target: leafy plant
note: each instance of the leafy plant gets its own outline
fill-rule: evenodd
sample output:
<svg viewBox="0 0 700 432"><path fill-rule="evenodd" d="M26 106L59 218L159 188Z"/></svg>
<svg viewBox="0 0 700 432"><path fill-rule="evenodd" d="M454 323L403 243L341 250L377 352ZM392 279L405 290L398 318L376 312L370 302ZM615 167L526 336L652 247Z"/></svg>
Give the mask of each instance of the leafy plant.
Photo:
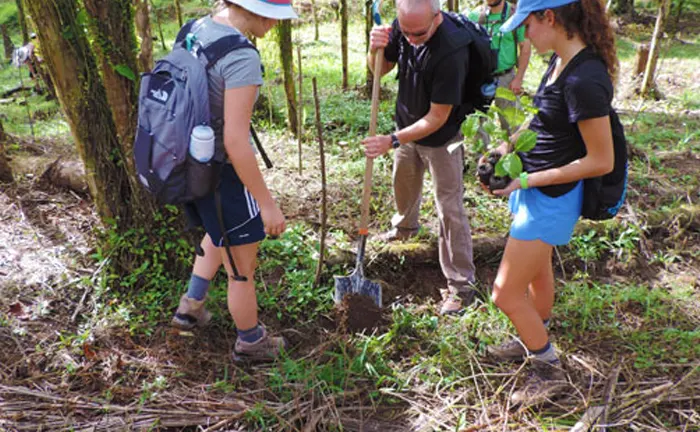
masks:
<svg viewBox="0 0 700 432"><path fill-rule="evenodd" d="M514 106L509 106L502 109L492 104L487 113L478 111L467 117L461 128L465 140L472 140L478 153L483 153L487 150L480 134L487 134L491 142L510 142L509 132L501 127L499 119L501 117L510 125L515 126L521 124L537 112L530 97L524 96L518 98L511 90L499 87L496 92L496 97L514 102ZM533 149L536 143L536 133L528 129L520 132L516 141L513 146L513 150L499 158L493 169L494 176L500 178L506 177L515 178L519 176L523 169L522 161L517 153L527 152Z"/></svg>

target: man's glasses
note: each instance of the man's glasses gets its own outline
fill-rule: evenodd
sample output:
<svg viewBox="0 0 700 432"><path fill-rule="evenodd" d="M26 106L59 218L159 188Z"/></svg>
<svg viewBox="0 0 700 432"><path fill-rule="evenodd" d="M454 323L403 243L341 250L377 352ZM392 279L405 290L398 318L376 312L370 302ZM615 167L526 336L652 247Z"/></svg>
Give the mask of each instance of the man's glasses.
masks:
<svg viewBox="0 0 700 432"><path fill-rule="evenodd" d="M433 15L433 17L430 26L426 29L422 31L416 32L407 32L402 29L401 28L401 32L405 37L420 38L428 34L432 29L434 25L435 17L437 17L438 13L437 13Z"/></svg>

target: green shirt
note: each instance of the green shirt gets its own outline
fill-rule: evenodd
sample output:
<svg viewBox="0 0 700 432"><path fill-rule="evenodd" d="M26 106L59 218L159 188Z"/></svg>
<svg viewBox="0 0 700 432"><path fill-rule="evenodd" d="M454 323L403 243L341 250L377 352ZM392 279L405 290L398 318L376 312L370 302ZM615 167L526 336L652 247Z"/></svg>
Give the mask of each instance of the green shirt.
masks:
<svg viewBox="0 0 700 432"><path fill-rule="evenodd" d="M525 30L524 26L520 26L515 32L501 33L500 28L502 25L514 11L514 6L506 2L503 12L508 13L504 17L502 13L491 13L487 15L484 25L492 39L492 48L498 51L498 65L496 73L501 73L517 65L516 48L513 33L517 33L517 38L520 43L525 39ZM478 22L482 9L480 8L469 13L468 18L474 22Z"/></svg>

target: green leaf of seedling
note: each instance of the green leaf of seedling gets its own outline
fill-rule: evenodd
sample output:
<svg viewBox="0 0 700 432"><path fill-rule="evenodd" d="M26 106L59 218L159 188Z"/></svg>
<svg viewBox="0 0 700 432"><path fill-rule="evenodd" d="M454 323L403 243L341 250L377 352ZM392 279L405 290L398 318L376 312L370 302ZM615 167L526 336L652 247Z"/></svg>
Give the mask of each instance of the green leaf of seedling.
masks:
<svg viewBox="0 0 700 432"><path fill-rule="evenodd" d="M496 90L495 97L497 98L504 99L513 102L517 101L516 100L516 95L509 89L502 87L498 87Z"/></svg>
<svg viewBox="0 0 700 432"><path fill-rule="evenodd" d="M479 126L479 118L471 114L462 124L461 129L464 137L469 139L473 138L477 133Z"/></svg>
<svg viewBox="0 0 700 432"><path fill-rule="evenodd" d="M527 152L531 150L535 147L536 143L537 135L534 131L530 130L525 130L519 136L515 146L515 152Z"/></svg>
<svg viewBox="0 0 700 432"><path fill-rule="evenodd" d="M498 176L502 176L506 174L513 179L518 177L522 171L522 163L519 157L514 153L509 153L499 160L496 167L496 172ZM503 175L498 172L504 172ZM499 165L501 169L499 171Z"/></svg>
<svg viewBox="0 0 700 432"><path fill-rule="evenodd" d="M136 81L136 76L132 69L128 67L129 66L122 64L118 64L120 65L115 66L114 69L117 73L132 81Z"/></svg>
<svg viewBox="0 0 700 432"><path fill-rule="evenodd" d="M492 136L496 130L498 128L497 127L493 121L489 120L490 121L485 121L482 126L482 128L487 135Z"/></svg>

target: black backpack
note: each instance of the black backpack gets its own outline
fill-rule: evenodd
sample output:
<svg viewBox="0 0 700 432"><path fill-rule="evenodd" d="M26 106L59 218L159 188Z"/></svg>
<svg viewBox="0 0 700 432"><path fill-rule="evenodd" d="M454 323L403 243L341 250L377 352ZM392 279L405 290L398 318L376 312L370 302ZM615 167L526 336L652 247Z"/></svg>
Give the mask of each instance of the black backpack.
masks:
<svg viewBox="0 0 700 432"><path fill-rule="evenodd" d="M498 54L491 46L491 39L485 27L471 20L462 14L451 12L445 14L467 33L469 48L469 69L466 79L466 85L465 102L470 102L475 109L486 112L493 101L497 85L495 74L497 68Z"/></svg>
<svg viewBox="0 0 700 432"><path fill-rule="evenodd" d="M602 176L584 179L583 201L581 213L581 218L593 220L606 220L616 216L624 202L626 196L628 173L628 162L627 143L623 127L615 110L611 108L610 119L614 150L614 166L611 172ZM586 51L576 56L567 66L564 72L558 79L562 78L563 74L569 73L577 65L592 59L603 62L601 58L588 49Z"/></svg>
<svg viewBox="0 0 700 432"><path fill-rule="evenodd" d="M626 196L628 173L628 163L627 144L622 125L616 112L612 110L610 116L614 150L614 166L611 172L602 176L584 180L583 203L581 213L582 219L603 220L613 218L618 212L624 202Z"/></svg>

